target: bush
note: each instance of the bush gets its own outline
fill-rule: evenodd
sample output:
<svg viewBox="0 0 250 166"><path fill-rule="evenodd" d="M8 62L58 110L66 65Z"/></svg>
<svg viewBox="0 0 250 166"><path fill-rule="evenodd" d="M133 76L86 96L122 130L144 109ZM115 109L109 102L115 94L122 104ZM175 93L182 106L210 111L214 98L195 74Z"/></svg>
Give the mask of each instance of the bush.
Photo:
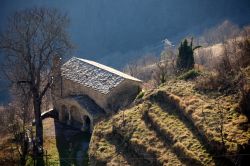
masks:
<svg viewBox="0 0 250 166"><path fill-rule="evenodd" d="M184 80L188 80L193 79L199 76L200 76L200 72L194 69L190 70L184 73L178 77L179 79Z"/></svg>
<svg viewBox="0 0 250 166"><path fill-rule="evenodd" d="M222 92L231 93L236 93L243 87L241 84L243 76L242 73L249 65L250 67L250 43L249 38L244 38L246 39L238 40L234 39L234 40L224 43L223 48L224 49L223 54L219 57L214 69L213 74L206 77L201 78L196 84L196 88L200 90L214 90Z"/></svg>
<svg viewBox="0 0 250 166"><path fill-rule="evenodd" d="M140 99L143 98L143 97L145 93L146 92L142 91L137 95L136 99Z"/></svg>
<svg viewBox="0 0 250 166"><path fill-rule="evenodd" d="M204 75L199 77L199 80L198 78L195 84L195 89L198 90L205 91L209 90L209 91L217 89L219 86L218 80L216 75L210 74L206 75L206 76Z"/></svg>

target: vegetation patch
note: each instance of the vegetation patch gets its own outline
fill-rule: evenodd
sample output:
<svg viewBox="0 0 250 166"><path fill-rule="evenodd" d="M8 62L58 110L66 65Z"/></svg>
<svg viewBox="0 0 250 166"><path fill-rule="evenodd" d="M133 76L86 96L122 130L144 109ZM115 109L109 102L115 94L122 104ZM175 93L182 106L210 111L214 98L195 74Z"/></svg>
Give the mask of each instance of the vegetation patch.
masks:
<svg viewBox="0 0 250 166"><path fill-rule="evenodd" d="M142 91L137 95L136 99L142 99L145 93L146 92Z"/></svg>
<svg viewBox="0 0 250 166"><path fill-rule="evenodd" d="M244 125L248 126L247 119L244 115L240 115L237 110L239 96L238 94L234 94L226 96L219 93L211 93L203 94L198 91L194 90L194 84L190 82L170 82L162 88L163 91L167 91L179 95L174 97L170 95L171 100L178 105L184 116L186 116L195 126L208 140L211 144L217 150L225 148L226 152L232 154L237 154L241 146L247 146L248 142L250 138L250 130L243 130L240 126ZM221 126L224 129L221 133ZM224 144L222 141L223 138Z"/></svg>
<svg viewBox="0 0 250 166"><path fill-rule="evenodd" d="M191 70L190 70L184 73L178 77L178 79L183 80L191 80L199 76L200 76L200 72L194 69L193 69Z"/></svg>

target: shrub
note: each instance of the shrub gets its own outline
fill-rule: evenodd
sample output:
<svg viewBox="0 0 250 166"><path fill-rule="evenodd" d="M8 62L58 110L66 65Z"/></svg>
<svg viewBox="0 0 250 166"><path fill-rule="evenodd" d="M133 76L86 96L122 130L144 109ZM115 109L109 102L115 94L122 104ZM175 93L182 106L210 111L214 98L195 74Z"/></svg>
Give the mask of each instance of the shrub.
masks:
<svg viewBox="0 0 250 166"><path fill-rule="evenodd" d="M213 73L204 74L203 72L203 75L199 76L199 78L197 79L194 87L196 90L205 91L218 90L220 86L219 79L218 81L218 76Z"/></svg>
<svg viewBox="0 0 250 166"><path fill-rule="evenodd" d="M200 72L194 69L190 70L184 73L178 77L179 79L184 80L188 80L193 79L199 76L200 76Z"/></svg>
<svg viewBox="0 0 250 166"><path fill-rule="evenodd" d="M223 46L224 50L223 54L219 57L218 61L216 64L215 70L212 72L216 73L208 76L209 77L204 77L199 80L196 84L196 88L200 90L217 90L222 92L231 93L239 92L239 90L243 87L240 82L241 82L243 76L242 73L250 64L250 45L249 38L244 39L240 40L235 39L231 41L226 42Z"/></svg>
<svg viewBox="0 0 250 166"><path fill-rule="evenodd" d="M145 93L146 92L142 91L137 95L136 99L140 99L143 98L143 97Z"/></svg>

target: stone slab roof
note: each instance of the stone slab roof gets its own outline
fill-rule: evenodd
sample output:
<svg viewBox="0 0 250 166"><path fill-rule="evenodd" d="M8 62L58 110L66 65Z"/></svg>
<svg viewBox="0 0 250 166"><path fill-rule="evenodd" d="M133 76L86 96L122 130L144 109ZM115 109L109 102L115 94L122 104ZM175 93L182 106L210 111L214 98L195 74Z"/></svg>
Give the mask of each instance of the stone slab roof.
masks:
<svg viewBox="0 0 250 166"><path fill-rule="evenodd" d="M73 57L68 61L64 64L63 64L61 68L62 74L65 78L91 88L99 92L104 94L108 94L111 90L117 86L123 81L126 79L132 80L138 82L142 82L138 79L133 77L119 71L110 67L100 64L96 62L84 59Z"/></svg>

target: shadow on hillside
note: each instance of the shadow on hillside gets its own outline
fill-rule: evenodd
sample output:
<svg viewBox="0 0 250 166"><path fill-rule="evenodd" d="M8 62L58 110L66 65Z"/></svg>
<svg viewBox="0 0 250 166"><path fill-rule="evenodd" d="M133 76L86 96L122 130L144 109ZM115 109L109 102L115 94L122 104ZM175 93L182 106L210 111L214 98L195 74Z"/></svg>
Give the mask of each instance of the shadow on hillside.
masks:
<svg viewBox="0 0 250 166"><path fill-rule="evenodd" d="M115 145L116 153L122 156L126 160L129 165L134 166L150 166L152 165L157 166L162 165L157 160L155 155L154 154L150 154L147 152L146 151L146 147L142 146L143 145L135 144L131 145L129 141L121 135L120 134L113 131L113 133L109 135L108 134L108 139L107 139L109 143ZM145 149L143 154L140 153L138 149ZM119 165L123 165L123 163L119 163Z"/></svg>
<svg viewBox="0 0 250 166"><path fill-rule="evenodd" d="M201 144L205 147L206 151L210 153L210 155L215 156L216 156L218 152L214 151L210 146L208 143L209 142L207 138L199 132L195 125L191 122L184 116L179 113L177 112L179 111L173 111L177 109L178 109L174 104L170 103L167 104L166 101L161 98L153 98L152 101L158 104L161 108L163 110L171 114L176 116L183 122L185 126L197 139L200 143ZM234 164L226 158L224 157L213 157L214 161L215 161L216 165L227 165L229 166ZM162 136L161 138L163 138ZM219 153L218 155L220 155Z"/></svg>
<svg viewBox="0 0 250 166"><path fill-rule="evenodd" d="M166 148L171 150L183 164L188 165L203 165L200 161L192 157L195 157L193 156L189 156L185 153L182 151L184 150L177 147L173 146L176 142L174 140L162 133L161 129L153 123L153 122L146 114L143 116L143 120L144 120L146 125L148 129L154 131L159 139L164 143L164 145Z"/></svg>
<svg viewBox="0 0 250 166"><path fill-rule="evenodd" d="M56 120L54 120L56 145L59 155L59 160L60 166L76 165L80 165L87 166L88 164L88 158L87 154L88 146L90 139L91 135L87 132L83 132L70 126L61 123Z"/></svg>

